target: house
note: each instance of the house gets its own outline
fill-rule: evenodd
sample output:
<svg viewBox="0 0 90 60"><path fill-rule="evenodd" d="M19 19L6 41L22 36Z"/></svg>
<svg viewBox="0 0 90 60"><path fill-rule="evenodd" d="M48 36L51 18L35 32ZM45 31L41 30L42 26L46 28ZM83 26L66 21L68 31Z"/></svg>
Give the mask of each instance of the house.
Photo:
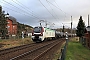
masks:
<svg viewBox="0 0 90 60"><path fill-rule="evenodd" d="M89 25L86 29L86 32L84 38L85 41L84 41L86 48L87 46L90 50L90 27Z"/></svg>
<svg viewBox="0 0 90 60"><path fill-rule="evenodd" d="M7 19L7 26L8 34L12 36L16 36L17 34L17 22L15 18L11 16L10 15Z"/></svg>

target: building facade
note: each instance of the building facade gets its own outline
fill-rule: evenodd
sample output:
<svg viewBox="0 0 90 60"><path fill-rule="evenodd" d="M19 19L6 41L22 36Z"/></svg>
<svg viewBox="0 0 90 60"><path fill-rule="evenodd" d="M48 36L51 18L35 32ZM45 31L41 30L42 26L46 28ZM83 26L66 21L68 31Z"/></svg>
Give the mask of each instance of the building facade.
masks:
<svg viewBox="0 0 90 60"><path fill-rule="evenodd" d="M11 16L10 15L7 19L7 26L8 34L13 36L14 34L14 36L17 35L17 22L15 18Z"/></svg>

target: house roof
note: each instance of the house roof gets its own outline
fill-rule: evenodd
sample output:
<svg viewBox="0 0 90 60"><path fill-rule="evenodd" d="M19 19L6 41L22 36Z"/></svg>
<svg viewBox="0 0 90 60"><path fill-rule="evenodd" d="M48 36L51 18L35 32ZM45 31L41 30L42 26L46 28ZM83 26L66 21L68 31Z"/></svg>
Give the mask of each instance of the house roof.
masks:
<svg viewBox="0 0 90 60"><path fill-rule="evenodd" d="M12 20L13 24L17 24L17 22L15 18L11 16L9 16L9 19Z"/></svg>

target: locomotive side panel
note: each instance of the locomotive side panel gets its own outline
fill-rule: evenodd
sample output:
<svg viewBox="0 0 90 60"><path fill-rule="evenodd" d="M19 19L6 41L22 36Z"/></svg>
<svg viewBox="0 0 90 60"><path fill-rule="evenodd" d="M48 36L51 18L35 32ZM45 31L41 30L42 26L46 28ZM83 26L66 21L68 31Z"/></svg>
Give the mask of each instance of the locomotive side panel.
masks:
<svg viewBox="0 0 90 60"><path fill-rule="evenodd" d="M45 28L45 38L55 37L55 31L48 28Z"/></svg>

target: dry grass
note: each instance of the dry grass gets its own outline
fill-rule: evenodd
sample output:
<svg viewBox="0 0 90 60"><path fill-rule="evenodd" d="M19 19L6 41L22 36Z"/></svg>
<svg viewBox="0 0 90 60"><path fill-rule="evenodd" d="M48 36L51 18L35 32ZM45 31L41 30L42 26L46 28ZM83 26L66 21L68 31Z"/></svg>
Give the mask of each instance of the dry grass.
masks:
<svg viewBox="0 0 90 60"><path fill-rule="evenodd" d="M78 42L79 42L79 37L74 37L69 39L70 41L74 41L75 43L75 41Z"/></svg>
<svg viewBox="0 0 90 60"><path fill-rule="evenodd" d="M58 51L57 49L57 51L54 55L55 58L52 60L55 60L59 58L61 54L61 49L64 48L66 42L64 42L61 47L60 46Z"/></svg>
<svg viewBox="0 0 90 60"><path fill-rule="evenodd" d="M0 49L3 49L12 47L19 46L24 44L28 44L34 42L30 39L32 38L23 38L25 39L20 39L12 40L14 39L8 40L1 40L0 43L1 47L0 45Z"/></svg>

